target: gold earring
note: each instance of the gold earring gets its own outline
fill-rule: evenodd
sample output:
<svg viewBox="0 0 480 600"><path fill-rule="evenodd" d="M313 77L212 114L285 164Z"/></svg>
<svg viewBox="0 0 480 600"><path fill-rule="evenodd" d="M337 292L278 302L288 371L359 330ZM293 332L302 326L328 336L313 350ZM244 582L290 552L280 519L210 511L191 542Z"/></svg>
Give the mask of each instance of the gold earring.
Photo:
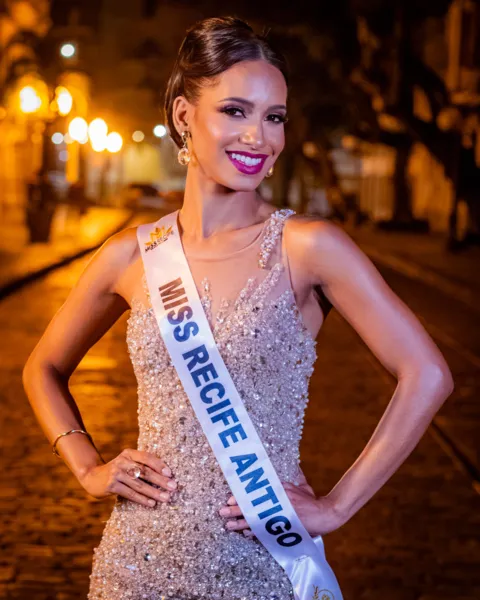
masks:
<svg viewBox="0 0 480 600"><path fill-rule="evenodd" d="M187 166L190 161L191 157L188 147L187 142L188 137L190 137L190 134L188 130L184 130L181 135L184 146L179 150L178 155L178 162L183 166Z"/></svg>
<svg viewBox="0 0 480 600"><path fill-rule="evenodd" d="M267 178L272 176L274 171L274 167L272 165L269 170L267 172L265 176L267 177Z"/></svg>

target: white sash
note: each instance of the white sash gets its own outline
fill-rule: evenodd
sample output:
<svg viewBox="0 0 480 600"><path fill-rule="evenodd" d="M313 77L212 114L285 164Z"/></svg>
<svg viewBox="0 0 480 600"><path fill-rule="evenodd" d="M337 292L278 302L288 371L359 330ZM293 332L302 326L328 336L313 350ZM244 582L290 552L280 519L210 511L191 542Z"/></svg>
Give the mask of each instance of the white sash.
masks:
<svg viewBox="0 0 480 600"><path fill-rule="evenodd" d="M178 210L162 218L157 223L138 226L137 231L151 302L161 334L186 393L235 498L251 530L286 572L292 584L296 600L342 600L340 588L333 572L326 560L322 536L312 538L298 518L258 435L220 354L204 311L184 253L178 230Z"/></svg>

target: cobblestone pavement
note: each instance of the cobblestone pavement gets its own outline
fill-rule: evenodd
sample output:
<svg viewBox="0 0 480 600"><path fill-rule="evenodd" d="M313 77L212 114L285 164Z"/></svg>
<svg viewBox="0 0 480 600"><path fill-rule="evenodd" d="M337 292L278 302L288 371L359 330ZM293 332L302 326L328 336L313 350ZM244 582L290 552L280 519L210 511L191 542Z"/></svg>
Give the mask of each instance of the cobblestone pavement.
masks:
<svg viewBox="0 0 480 600"><path fill-rule="evenodd" d="M472 313L428 287L382 268L386 280L417 314L439 344L453 371L457 389L437 417L438 429L432 426L412 455L375 497L341 529L325 536L326 554L343 588L345 600L472 600L480 598L480 501L463 462L457 458L460 450L471 465L478 465L479 386L480 342L477 335L479 314ZM0 496L1 541L0 572L0 598L31 600L75 600L86 598L93 553L114 501L97 501L87 496L61 460L53 456L21 388L21 369L31 349L77 279L87 259L83 259L53 273L0 303L0 374L2 482ZM319 336L318 355L301 448L303 469L318 495L327 493L362 450L393 393L395 383L347 322L332 310ZM86 356L71 379L71 388L88 428L106 460L110 460L125 447L135 447L137 436L137 414L135 380L125 348L125 315ZM441 430L455 442L451 446L438 436Z"/></svg>

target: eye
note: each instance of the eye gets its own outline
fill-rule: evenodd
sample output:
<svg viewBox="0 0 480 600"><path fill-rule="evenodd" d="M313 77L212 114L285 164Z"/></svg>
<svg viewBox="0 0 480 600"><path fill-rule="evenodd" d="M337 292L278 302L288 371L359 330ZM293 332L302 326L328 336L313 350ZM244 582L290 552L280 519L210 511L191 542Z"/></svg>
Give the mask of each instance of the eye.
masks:
<svg viewBox="0 0 480 600"><path fill-rule="evenodd" d="M243 116L245 116L244 111L241 109L237 107L232 107L228 106L221 109L221 112L226 113L227 115L235 117L236 115L235 111L239 111Z"/></svg>
<svg viewBox="0 0 480 600"><path fill-rule="evenodd" d="M271 122L278 123L285 123L288 121L288 117L285 116L280 114L271 114L269 115L268 116L269 120L271 120L270 117L273 117L275 119L279 119Z"/></svg>

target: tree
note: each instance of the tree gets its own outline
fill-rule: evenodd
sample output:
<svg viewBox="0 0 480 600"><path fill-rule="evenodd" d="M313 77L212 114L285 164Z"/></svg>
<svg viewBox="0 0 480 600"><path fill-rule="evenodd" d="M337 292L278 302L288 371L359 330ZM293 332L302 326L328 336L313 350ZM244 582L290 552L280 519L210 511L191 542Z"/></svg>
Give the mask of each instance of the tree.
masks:
<svg viewBox="0 0 480 600"><path fill-rule="evenodd" d="M396 197L394 219L407 222L412 220L411 208L405 184L405 177L401 178L412 144L417 141L422 142L444 167L446 176L452 181L457 195L463 197L469 206L471 215L478 220L477 192L480 179L480 171L475 162L473 143L469 148L462 145L462 112L453 107L451 98L443 80L433 65L427 63L423 58L426 36L422 34L427 22L433 19L444 21L446 12L452 2L445 0L421 0L417 1L391 0L384 2L377 0L352 0L352 8L356 11L361 52L360 64L353 74L352 81L371 97L373 106L382 114L395 119L401 132L400 135L382 134L382 140L397 149ZM430 117L426 120L415 114L414 94L418 90L422 91L428 101ZM454 212L451 218L451 238L455 232L456 217ZM469 112L467 108L463 116L467 117Z"/></svg>

